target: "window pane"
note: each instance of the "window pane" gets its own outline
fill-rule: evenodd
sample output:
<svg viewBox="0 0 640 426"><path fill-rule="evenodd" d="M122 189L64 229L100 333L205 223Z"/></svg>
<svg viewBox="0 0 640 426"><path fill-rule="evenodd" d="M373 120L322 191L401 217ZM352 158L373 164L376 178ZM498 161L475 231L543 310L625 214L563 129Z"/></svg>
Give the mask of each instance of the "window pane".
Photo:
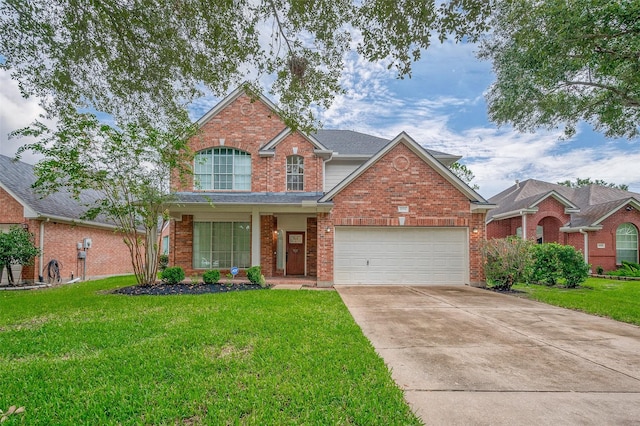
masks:
<svg viewBox="0 0 640 426"><path fill-rule="evenodd" d="M287 178L286 176L287 190L290 191L302 191L304 188L303 176L304 174L304 159L300 156L295 155L287 157Z"/></svg>
<svg viewBox="0 0 640 426"><path fill-rule="evenodd" d="M231 245L232 241L231 237L232 227L232 223L228 222L215 222L213 225L213 239L212 250L213 268L231 268Z"/></svg>
<svg viewBox="0 0 640 426"><path fill-rule="evenodd" d="M234 245L233 249L235 266L245 268L250 266L250 240L251 234L249 222L240 222L234 224L234 233L233 237L234 241Z"/></svg>
<svg viewBox="0 0 640 426"><path fill-rule="evenodd" d="M193 248L193 260L194 268L204 268L209 269L211 265L211 223L207 223L195 222L194 225Z"/></svg>
<svg viewBox="0 0 640 426"><path fill-rule="evenodd" d="M634 263L638 263L638 231L633 224L626 223L619 226L616 232L616 263L621 264L623 260Z"/></svg>

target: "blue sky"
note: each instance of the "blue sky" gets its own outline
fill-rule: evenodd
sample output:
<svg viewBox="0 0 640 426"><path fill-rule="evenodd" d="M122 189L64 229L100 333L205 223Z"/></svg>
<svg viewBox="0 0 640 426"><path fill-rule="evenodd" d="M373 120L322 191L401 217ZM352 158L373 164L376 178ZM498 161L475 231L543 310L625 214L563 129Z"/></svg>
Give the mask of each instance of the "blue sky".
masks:
<svg viewBox="0 0 640 426"><path fill-rule="evenodd" d="M485 101L483 95L493 80L490 63L475 59L474 45L446 43L433 45L414 66L413 77L400 80L382 63L373 64L364 62L353 56L346 63L343 80L347 93L337 98L329 110L317 112L325 128L349 129L391 139L404 130L425 147L463 156L461 161L477 175L473 182L480 186L479 193L488 198L513 184L516 179L523 180L531 178L552 182L581 178L603 179L609 182L629 184L631 191L640 192L640 152L638 141L610 140L582 125L576 136L569 140L559 139L560 132L539 131L534 134L517 132L509 127L498 128L488 120ZM22 99L15 84L6 72L0 71L0 154L12 155L22 142L18 140L7 140L7 133L30 123L40 112L35 99ZM220 100L212 96L205 96L192 105L191 117L196 120ZM25 156L25 161L32 162L33 158Z"/></svg>

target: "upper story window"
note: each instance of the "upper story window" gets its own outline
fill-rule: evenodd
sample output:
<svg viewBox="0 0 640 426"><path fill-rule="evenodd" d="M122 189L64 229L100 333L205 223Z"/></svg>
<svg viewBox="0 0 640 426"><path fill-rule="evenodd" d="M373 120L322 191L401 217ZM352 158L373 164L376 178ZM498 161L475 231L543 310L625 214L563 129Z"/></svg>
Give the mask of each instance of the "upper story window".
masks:
<svg viewBox="0 0 640 426"><path fill-rule="evenodd" d="M303 191L304 187L304 160L302 156L294 155L287 157L287 173L286 177L287 181L287 191Z"/></svg>
<svg viewBox="0 0 640 426"><path fill-rule="evenodd" d="M194 165L195 179L195 188L203 190L251 190L251 157L249 153L232 148L214 148L198 152L195 157Z"/></svg>

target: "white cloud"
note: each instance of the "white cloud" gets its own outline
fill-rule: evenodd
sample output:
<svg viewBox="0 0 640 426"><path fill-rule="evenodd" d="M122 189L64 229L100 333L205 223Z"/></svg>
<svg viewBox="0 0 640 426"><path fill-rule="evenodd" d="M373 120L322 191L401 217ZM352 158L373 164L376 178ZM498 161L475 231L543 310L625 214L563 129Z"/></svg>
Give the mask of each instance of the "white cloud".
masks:
<svg viewBox="0 0 640 426"><path fill-rule="evenodd" d="M9 134L16 130L27 126L37 119L44 111L39 107L37 99L33 98L26 99L22 97L17 82L11 79L10 73L4 70L0 70L0 100L0 154L8 156L14 156L18 148L23 145L32 141L31 139L23 138L15 138L9 139ZM34 163L38 158L26 152L22 158L24 162Z"/></svg>

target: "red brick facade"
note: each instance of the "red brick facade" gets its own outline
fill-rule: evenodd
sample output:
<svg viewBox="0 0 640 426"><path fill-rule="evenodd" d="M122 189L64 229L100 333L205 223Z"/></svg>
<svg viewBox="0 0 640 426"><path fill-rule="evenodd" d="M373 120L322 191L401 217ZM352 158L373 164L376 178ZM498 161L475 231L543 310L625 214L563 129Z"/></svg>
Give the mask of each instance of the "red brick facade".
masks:
<svg viewBox="0 0 640 426"><path fill-rule="evenodd" d="M106 276L132 273L131 257L121 235L116 234L113 230L98 227L52 221L28 219L24 217L24 207L8 193L0 188L0 224L25 226L34 236L34 243L43 253L42 259L43 269L51 259L58 260L62 267L60 271L63 283L84 275L86 279ZM22 280L29 282L39 281L41 257L37 256L34 265L24 267L22 271ZM92 248L87 250L86 265L78 258L77 243L81 242L86 238L90 238L92 242ZM44 232L43 244L41 246L41 231ZM42 274L46 279L46 271Z"/></svg>
<svg viewBox="0 0 640 426"><path fill-rule="evenodd" d="M398 206L409 206L404 227L453 227L469 229L469 277L472 284L479 285L484 281L480 251L481 242L485 237L485 213L473 213L470 199L438 172L412 149L403 143L399 143L334 197L331 205L314 210L301 206L295 208L264 205L252 206L240 205L236 207L226 205L219 209L213 196L213 208L192 210L175 206L174 214L178 220L172 221L170 232L170 264L182 266L188 275L204 272L193 268L193 221L230 220L234 214L251 217L251 224L258 223L260 229L251 231L259 233L259 263L266 277L281 276L287 272L277 265L278 236L279 230L305 232L306 275L317 279L318 285L329 285L333 283L334 265L334 232L336 226L400 226L398 219ZM235 148L250 154L252 171L251 193L286 193L286 163L288 155L296 155L304 157L304 193L322 193L324 182L323 174L325 158L315 151L318 147L300 133L295 131L283 137L286 127L269 105L259 100L254 102L247 95L239 95L228 102L201 125L200 133L191 139L190 147L194 152L222 146ZM192 181L182 185L174 180L172 189L179 192L207 192L194 189ZM278 136L280 140L271 147L271 142ZM263 149L270 144L269 153ZM256 223L256 214L261 215Z"/></svg>
<svg viewBox="0 0 640 426"><path fill-rule="evenodd" d="M565 212L565 205L553 197L549 197L538 205L538 212L526 214L526 235L528 239L536 239L536 232L537 226L543 226L543 242L556 242L562 244L571 245L584 253L585 249L585 235L576 230L569 232L563 232L559 229L566 226L570 223L570 215ZM622 223L630 223L640 230L640 212L634 208L627 209L624 207L619 209L601 223L602 229L585 231L588 235L588 262L594 271L598 266L607 271L616 269L616 230ZM522 215L504 219L491 221L487 226L487 232L488 238L503 238L513 235L517 235L517 229L522 226L523 219Z"/></svg>

